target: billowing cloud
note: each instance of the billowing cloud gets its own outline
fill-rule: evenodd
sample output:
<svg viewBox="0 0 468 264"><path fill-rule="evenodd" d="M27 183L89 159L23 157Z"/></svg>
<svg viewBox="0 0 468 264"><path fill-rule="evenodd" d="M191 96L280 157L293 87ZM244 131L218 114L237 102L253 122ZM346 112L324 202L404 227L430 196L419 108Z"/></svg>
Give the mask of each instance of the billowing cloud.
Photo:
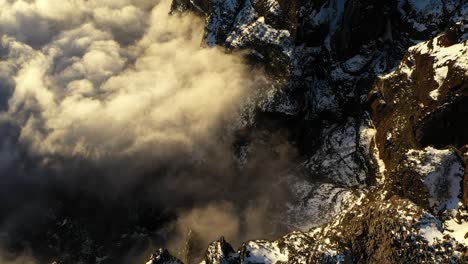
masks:
<svg viewBox="0 0 468 264"><path fill-rule="evenodd" d="M72 200L83 190L86 195L104 197L118 204L146 203L165 212L181 214L173 224L176 244L180 242L182 229L189 227L204 236L199 239L203 243L224 234L237 241L246 238L239 234L246 230L259 237L272 230L261 217L269 213L269 203L276 203L284 194L275 180L294 153L284 141L284 134L276 138L259 133L260 141L250 145L243 141L235 146L237 128L245 123L242 118L246 103L268 82L261 71L248 66L239 54L227 53L220 48L200 47L204 24L200 18L188 14L169 16L170 1L90 0L0 0L0 148L0 180L6 188L0 187L0 197L8 197L8 214L0 214L0 229L12 229L23 215L37 214L48 201L40 201L41 195L53 191ZM17 196L15 190L23 190L25 185L34 187L29 195ZM235 155L241 148L242 158L250 157L249 161L240 161ZM214 230L213 225L220 226L219 230ZM275 197L269 197L274 189Z"/></svg>
<svg viewBox="0 0 468 264"><path fill-rule="evenodd" d="M40 47L50 42L51 39L65 30L71 29L86 23L91 23L104 30L114 33L115 37L120 40L131 41L144 32L147 22L149 11L157 1L145 0L138 0L134 1L126 0L118 0L114 1L108 0L89 1L79 0L36 0L32 1L24 0L0 0L0 34L6 34L14 37L20 41L35 47Z"/></svg>
<svg viewBox="0 0 468 264"><path fill-rule="evenodd" d="M94 23L86 23L61 32L39 50L33 48L11 36L3 36L2 47L8 51L8 59L1 64L12 65L16 70L13 78L15 86L5 118L21 127L21 142L30 146L31 150L40 155L50 155L81 156L94 159L103 157L133 155L143 152L153 155L169 155L172 148L180 148L189 152L203 147L199 143L213 138L222 121L231 120L237 114L241 99L248 90L252 91L260 80L248 73L239 56L228 55L216 48L208 49L199 48L203 25L199 19L191 16L169 17L167 0L152 10L148 17L149 25L141 39L131 46L124 46L115 40L111 33L98 29ZM131 26L143 27L145 16L142 10L134 6L119 5L120 9L111 10L105 5L92 11L97 24L107 28ZM37 15L45 19L66 20L68 10L81 10L80 15L91 9L85 1L64 1L64 5L37 1L28 4L15 2L8 8L18 12L33 9Z"/></svg>

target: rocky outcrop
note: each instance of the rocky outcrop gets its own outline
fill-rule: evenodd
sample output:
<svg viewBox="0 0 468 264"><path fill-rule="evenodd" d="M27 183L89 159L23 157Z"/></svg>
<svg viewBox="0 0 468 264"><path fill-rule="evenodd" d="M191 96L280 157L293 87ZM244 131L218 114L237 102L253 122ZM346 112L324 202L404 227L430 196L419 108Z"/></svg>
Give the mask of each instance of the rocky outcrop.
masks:
<svg viewBox="0 0 468 264"><path fill-rule="evenodd" d="M149 261L145 264L182 264L182 262L175 257L170 254L167 249L160 248L157 252L152 254Z"/></svg>
<svg viewBox="0 0 468 264"><path fill-rule="evenodd" d="M322 131L320 146L316 151L303 165L309 170L311 175L323 175L329 180L341 185L348 186L363 186L370 185L372 181L376 181L373 177L378 173L378 165L372 158L374 150L372 144L375 130L369 120L363 119L362 121L351 117L343 124L330 124L329 127L325 127Z"/></svg>
<svg viewBox="0 0 468 264"><path fill-rule="evenodd" d="M440 148L451 146L455 148L461 147L468 141L465 124L468 120L467 97L468 93L467 74L468 64L466 60L468 49L465 37L466 30L459 23L444 34L410 48L401 63L395 71L380 78L369 96L374 124L378 127L376 138L377 145L388 170L389 177L393 179L396 193L414 200L418 204L422 203L421 198L426 194L417 194L415 186L420 186L419 180L415 180L415 170L409 169L402 164L415 149L423 148L430 145Z"/></svg>
<svg viewBox="0 0 468 264"><path fill-rule="evenodd" d="M212 242L208 247L205 256L204 260L205 264L233 264L240 263L240 255L233 248L229 243L225 241L224 237L221 237L218 241Z"/></svg>

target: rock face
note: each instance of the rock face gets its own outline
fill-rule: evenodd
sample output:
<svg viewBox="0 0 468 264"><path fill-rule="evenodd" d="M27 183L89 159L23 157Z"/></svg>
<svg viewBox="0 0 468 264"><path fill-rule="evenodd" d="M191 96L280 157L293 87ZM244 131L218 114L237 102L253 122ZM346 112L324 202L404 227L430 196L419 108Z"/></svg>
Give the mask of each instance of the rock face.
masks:
<svg viewBox="0 0 468 264"><path fill-rule="evenodd" d="M419 184L414 180L415 170L402 165L402 160L412 160L410 156L416 152L410 149L423 148L430 145L441 148L449 146L460 149L467 141L466 124L468 120L467 95L468 90L467 77L468 64L466 60L468 49L466 42L466 37L462 23L451 28L444 34L411 47L396 70L378 80L369 97L374 123L378 128L376 139L377 145L388 170L389 177L396 182L395 186L400 195L413 199L420 205L426 194L416 194L414 186ZM437 156L429 154L425 159ZM434 152L427 148L426 152ZM442 163L441 159L435 163Z"/></svg>
<svg viewBox="0 0 468 264"><path fill-rule="evenodd" d="M291 1L271 0L201 1L174 1L173 12L195 10L207 18L204 42L207 46L218 45L231 49L246 49L253 63L263 64L276 83L272 88L269 102L258 104L257 111L272 113L294 123L293 139L300 148L304 157L300 172L292 171L286 181L296 198L289 202L284 223L300 229L275 241L257 240L246 242L236 251L223 240L210 244L203 263L462 263L468 260L468 181L466 175L468 130L468 26L468 5L466 1L414 0L384 1L351 0ZM257 117L257 124L265 121Z"/></svg>
<svg viewBox="0 0 468 264"><path fill-rule="evenodd" d="M167 250L168 249L162 249L162 248L157 251L157 252L152 254L149 261L145 264L182 264L182 262L170 254Z"/></svg>
<svg viewBox="0 0 468 264"><path fill-rule="evenodd" d="M207 264L231 264L240 263L240 254L235 251L229 243L225 241L224 237L221 237L220 240L214 242L209 245L206 252L204 262Z"/></svg>

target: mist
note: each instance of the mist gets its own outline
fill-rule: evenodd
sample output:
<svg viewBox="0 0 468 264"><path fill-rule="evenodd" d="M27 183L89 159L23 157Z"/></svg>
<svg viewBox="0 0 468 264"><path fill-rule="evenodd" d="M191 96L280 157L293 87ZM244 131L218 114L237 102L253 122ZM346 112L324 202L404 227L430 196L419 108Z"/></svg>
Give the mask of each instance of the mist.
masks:
<svg viewBox="0 0 468 264"><path fill-rule="evenodd" d="M0 0L0 183L0 195L5 201L1 206L0 229L7 234L7 240L21 240L12 234L23 233L34 234L37 241L41 239L40 229L50 227L50 221L61 221L62 217L85 217L90 224L103 225L110 221L114 231L124 225L134 225L131 219L137 210L138 219L135 223L169 231L158 241L184 258L182 251L190 231L202 247L223 235L235 243L247 239L268 237L282 232L272 219L281 209L278 205L287 192L278 180L296 155L294 148L286 143L287 132L279 131L273 135L251 134L247 140L239 135L246 131L260 91L271 87L263 71L246 63L242 54L229 52L220 48L201 47L204 20L189 14L169 15L171 1L125 1L42 0L20 1ZM21 246L34 248L34 241L20 242ZM38 221L25 227L31 217L37 217ZM202 254L201 249L195 253L195 259Z"/></svg>

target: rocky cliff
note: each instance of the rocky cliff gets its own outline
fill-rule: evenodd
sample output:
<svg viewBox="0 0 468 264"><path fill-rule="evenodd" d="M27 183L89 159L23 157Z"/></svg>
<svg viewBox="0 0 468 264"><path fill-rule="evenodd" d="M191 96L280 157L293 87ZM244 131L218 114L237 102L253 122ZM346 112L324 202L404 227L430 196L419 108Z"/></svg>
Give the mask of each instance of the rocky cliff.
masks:
<svg viewBox="0 0 468 264"><path fill-rule="evenodd" d="M209 245L203 263L461 263L468 261L468 210L465 172L468 137L468 78L468 4L463 1L415 0L381 1L352 0L308 1L255 0L235 1L194 1L174 0L172 13L194 12L206 18L204 42L207 46L220 45L230 50L245 49L251 61L265 66L276 83L268 104L258 104L257 111L271 113L286 120L294 132L291 140L299 144L304 159L301 172L292 171L286 180L299 202L291 201L284 222L301 229L274 241L256 240L246 242L236 251L223 238ZM264 117L257 117L256 123L266 122Z"/></svg>

